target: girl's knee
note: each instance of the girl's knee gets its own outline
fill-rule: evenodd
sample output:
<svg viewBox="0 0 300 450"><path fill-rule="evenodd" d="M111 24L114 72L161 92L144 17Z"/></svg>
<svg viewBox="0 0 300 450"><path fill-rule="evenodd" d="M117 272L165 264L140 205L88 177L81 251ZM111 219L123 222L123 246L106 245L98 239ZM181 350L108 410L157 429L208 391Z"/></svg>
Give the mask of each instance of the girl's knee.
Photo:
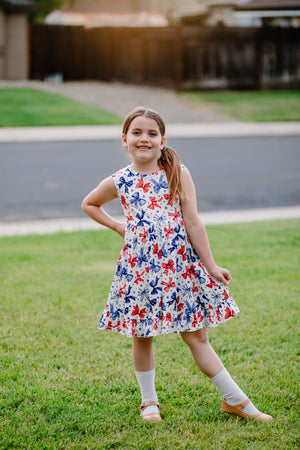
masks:
<svg viewBox="0 0 300 450"><path fill-rule="evenodd" d="M203 328L193 332L183 332L181 335L184 341L188 346L192 346L196 344L207 344L208 342L208 336L206 330Z"/></svg>
<svg viewBox="0 0 300 450"><path fill-rule="evenodd" d="M148 337L148 338L133 336L133 343L134 345L145 346L152 346L153 338L154 337Z"/></svg>

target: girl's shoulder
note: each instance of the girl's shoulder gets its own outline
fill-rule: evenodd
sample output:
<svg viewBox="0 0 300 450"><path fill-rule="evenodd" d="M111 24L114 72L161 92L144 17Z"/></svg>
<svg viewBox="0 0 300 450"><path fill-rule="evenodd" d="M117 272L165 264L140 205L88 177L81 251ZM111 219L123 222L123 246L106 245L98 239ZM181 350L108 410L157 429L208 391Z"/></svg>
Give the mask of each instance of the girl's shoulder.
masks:
<svg viewBox="0 0 300 450"><path fill-rule="evenodd" d="M114 178L118 178L118 177L127 175L128 176L134 176L134 174L129 165L125 167L120 169L112 174L113 179Z"/></svg>

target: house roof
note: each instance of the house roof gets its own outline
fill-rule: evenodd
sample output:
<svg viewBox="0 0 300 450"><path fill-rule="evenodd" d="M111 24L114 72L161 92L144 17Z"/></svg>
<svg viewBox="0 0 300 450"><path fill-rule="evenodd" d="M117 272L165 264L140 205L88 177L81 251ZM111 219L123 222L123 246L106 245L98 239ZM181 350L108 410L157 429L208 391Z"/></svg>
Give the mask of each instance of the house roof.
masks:
<svg viewBox="0 0 300 450"><path fill-rule="evenodd" d="M247 11L262 10L266 11L267 10L300 10L300 0L251 0L251 1L243 5L237 7L236 10Z"/></svg>
<svg viewBox="0 0 300 450"><path fill-rule="evenodd" d="M36 8L36 4L29 0L0 0L0 9L1 9L8 13L25 13L34 12Z"/></svg>

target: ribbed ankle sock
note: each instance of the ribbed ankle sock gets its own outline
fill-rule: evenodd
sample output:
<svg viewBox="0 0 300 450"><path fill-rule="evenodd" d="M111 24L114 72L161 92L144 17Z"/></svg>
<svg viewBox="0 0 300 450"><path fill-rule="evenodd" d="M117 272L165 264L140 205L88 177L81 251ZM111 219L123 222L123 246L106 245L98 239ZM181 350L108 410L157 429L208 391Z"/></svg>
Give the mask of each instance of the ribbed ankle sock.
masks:
<svg viewBox="0 0 300 450"><path fill-rule="evenodd" d="M139 385L141 392L142 399L142 403L153 401L157 401L158 399L155 389L155 369L151 369L153 370L143 372L137 371L135 372ZM158 413L159 411L158 406L152 405L147 407L143 410L143 414Z"/></svg>
<svg viewBox="0 0 300 450"><path fill-rule="evenodd" d="M228 404L233 406L242 403L248 398L231 377L225 368L214 377L210 379L215 386L220 390L224 398ZM257 413L258 411L251 401L243 409L247 414L252 415Z"/></svg>

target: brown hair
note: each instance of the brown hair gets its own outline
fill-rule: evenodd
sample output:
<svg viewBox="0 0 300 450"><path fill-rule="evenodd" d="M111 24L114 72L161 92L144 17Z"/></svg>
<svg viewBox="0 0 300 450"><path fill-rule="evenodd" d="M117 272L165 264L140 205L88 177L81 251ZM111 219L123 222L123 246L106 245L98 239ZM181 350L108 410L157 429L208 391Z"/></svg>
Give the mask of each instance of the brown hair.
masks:
<svg viewBox="0 0 300 450"><path fill-rule="evenodd" d="M180 160L177 154L171 147L165 146L161 151L161 155L158 161L159 167L164 169L167 177L169 189L173 200L177 197L177 194L181 200L184 196L184 192L181 179L181 165ZM131 122L137 117L141 116L145 116L154 119L158 125L160 132L163 138L165 135L165 124L162 118L155 110L147 108L141 106L136 108L129 113L125 118L123 124L123 134L126 135L130 126Z"/></svg>

